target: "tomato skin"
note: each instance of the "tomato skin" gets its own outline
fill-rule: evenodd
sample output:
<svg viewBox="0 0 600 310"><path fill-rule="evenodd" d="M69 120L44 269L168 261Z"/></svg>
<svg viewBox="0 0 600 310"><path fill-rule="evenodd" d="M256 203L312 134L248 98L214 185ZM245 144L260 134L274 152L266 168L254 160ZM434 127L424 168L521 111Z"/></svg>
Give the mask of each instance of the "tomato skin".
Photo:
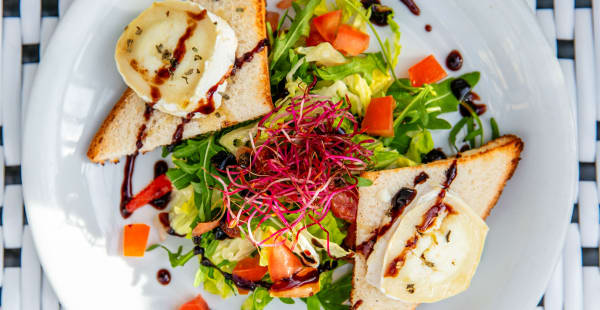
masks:
<svg viewBox="0 0 600 310"><path fill-rule="evenodd" d="M282 10L283 10L287 9L291 7L292 3L293 0L280 0L276 5L276 7Z"/></svg>
<svg viewBox="0 0 600 310"><path fill-rule="evenodd" d="M346 55L352 56L356 56L360 54L366 50L369 46L370 39L369 35L358 30L348 25L341 24L338 29L337 36L332 44L334 48Z"/></svg>
<svg viewBox="0 0 600 310"><path fill-rule="evenodd" d="M306 40L306 46L316 46L320 44L320 43L327 42L319 33L314 27L311 23L311 25L309 35Z"/></svg>
<svg viewBox="0 0 600 310"><path fill-rule="evenodd" d="M348 222L353 223L356 221L356 214L358 202L358 194L354 191L347 191L336 194L332 199L331 202L331 210L334 216Z"/></svg>
<svg viewBox="0 0 600 310"><path fill-rule="evenodd" d="M393 112L395 108L395 101L392 96L386 96L388 97L373 98L367 109L362 123L362 127L368 134L385 137L394 137L393 118Z"/></svg>
<svg viewBox="0 0 600 310"><path fill-rule="evenodd" d="M279 25L278 24L280 16L279 13L270 11L267 11L266 14L266 21L271 25L271 29L274 31L278 29L275 28Z"/></svg>
<svg viewBox="0 0 600 310"><path fill-rule="evenodd" d="M280 245L275 247L269 248L268 266L268 270L271 278L273 282L284 279L291 278L295 274L301 270L303 266L300 260L286 245Z"/></svg>
<svg viewBox="0 0 600 310"><path fill-rule="evenodd" d="M312 19L312 24L317 32L327 41L331 43L335 40L337 35L338 29L340 25L342 16L342 10L336 10L316 17Z"/></svg>
<svg viewBox="0 0 600 310"><path fill-rule="evenodd" d="M431 84L437 82L441 80L447 76L446 72L433 55L429 55L416 64L411 67L408 71L409 75L409 79L412 86L419 87L425 84Z"/></svg>
<svg viewBox="0 0 600 310"><path fill-rule="evenodd" d="M172 191L172 184L168 177L164 174L156 178L140 192L133 197L126 205L126 210L131 213L132 213L137 209L149 203L153 200L161 197Z"/></svg>
<svg viewBox="0 0 600 310"><path fill-rule="evenodd" d="M245 280L254 282L256 281L260 281L268 271L268 268L264 266L260 266L260 256L254 257L248 257L242 260L237 263L233 270L233 275L234 275Z"/></svg>
<svg viewBox="0 0 600 310"><path fill-rule="evenodd" d="M210 310L207 303L206 302L199 293L195 298L191 300L179 307L179 310Z"/></svg>

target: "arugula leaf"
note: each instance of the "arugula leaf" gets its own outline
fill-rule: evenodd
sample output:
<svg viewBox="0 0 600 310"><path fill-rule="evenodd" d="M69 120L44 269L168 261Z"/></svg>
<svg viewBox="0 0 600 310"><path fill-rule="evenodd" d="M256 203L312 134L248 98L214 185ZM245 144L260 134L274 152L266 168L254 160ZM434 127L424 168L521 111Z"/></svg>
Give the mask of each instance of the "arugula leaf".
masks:
<svg viewBox="0 0 600 310"><path fill-rule="evenodd" d="M382 54L380 52L376 53L368 53L361 57L352 57L348 63L340 65L321 68L317 68L316 71L317 76L323 80L332 81L340 80L346 77L356 73L360 74L370 85L373 79L372 76L374 70L378 69L385 72L385 65Z"/></svg>
<svg viewBox="0 0 600 310"><path fill-rule="evenodd" d="M295 304L295 301L291 298L280 297L279 299L282 303L287 304Z"/></svg>
<svg viewBox="0 0 600 310"><path fill-rule="evenodd" d="M270 68L272 72L285 53L293 47L302 35L307 35L309 28L309 22L314 13L315 9L320 2L320 0L309 0L303 9L300 9L297 4L293 3L296 13L296 15L288 31L286 32L278 31L277 37L272 44L272 49L270 57Z"/></svg>
<svg viewBox="0 0 600 310"><path fill-rule="evenodd" d="M170 168L167 172L167 176L170 180L174 187L179 190L183 189L190 185L191 180L192 182L193 176L186 173L183 170Z"/></svg>
<svg viewBox="0 0 600 310"><path fill-rule="evenodd" d="M470 139L471 147L475 149L476 145L475 137L478 136L480 137L480 145L482 146L484 143L484 135L483 126L480 118L479 117L467 103L463 102L461 102L461 104L464 108L468 110L471 116L472 122L473 120L477 123L479 131L477 135L474 137ZM475 131L474 123L472 127L468 127L468 133L471 133L474 129Z"/></svg>
<svg viewBox="0 0 600 310"><path fill-rule="evenodd" d="M349 306L344 304L348 299L350 295L352 287L352 273L349 273L341 277L341 278L334 282L332 280L333 271L327 271L321 275L320 281L321 287L320 292L315 295L318 299L322 307L326 310L348 310Z"/></svg>
<svg viewBox="0 0 600 310"><path fill-rule="evenodd" d="M490 120L491 127L492 131L492 139L496 139L500 137L500 134L498 125L495 119L492 117Z"/></svg>
<svg viewBox="0 0 600 310"><path fill-rule="evenodd" d="M219 185L212 175L218 174L216 168L212 165L210 161L213 155L225 149L216 143L214 135L209 135L187 140L180 145L176 147L173 153L173 162L177 168L168 170L167 175L175 187L180 190L188 186L192 185L194 192L194 200L198 213L198 219L192 224L194 225L198 222L206 222L211 220L218 212L217 208L212 208L217 205L213 202L220 200L218 196L215 197L213 189Z"/></svg>
<svg viewBox="0 0 600 310"><path fill-rule="evenodd" d="M475 137L476 137L482 134L482 130L481 129L477 129L472 131L462 140L467 141L474 141Z"/></svg>
<svg viewBox="0 0 600 310"><path fill-rule="evenodd" d="M468 118L467 119L467 136L469 136L474 130L475 132L475 125L472 118L470 117ZM473 137L469 139L463 139L464 141L469 143L471 149L476 147L476 142L474 137Z"/></svg>
<svg viewBox="0 0 600 310"><path fill-rule="evenodd" d="M453 147L458 153L459 149L456 143L456 138L461 129L465 126L468 120L468 118L463 118L455 124L452 128L449 135L449 143L451 147Z"/></svg>
<svg viewBox="0 0 600 310"><path fill-rule="evenodd" d="M447 130L452 128L452 125L447 121L443 119L439 118L437 118L438 114L436 113L434 114L429 114L430 118L428 123L426 127L426 129L435 130Z"/></svg>
<svg viewBox="0 0 600 310"><path fill-rule="evenodd" d="M146 249L146 253L152 251L159 247L163 249L167 252L170 263L173 268L180 266L184 266L188 261L196 255L193 249L182 255L183 247L184 246L180 246L177 251L178 252L173 252L166 247L159 244L155 244L150 246Z"/></svg>
<svg viewBox="0 0 600 310"><path fill-rule="evenodd" d="M459 77L463 79L473 88L476 86L480 79L480 72L476 71L473 72L464 74Z"/></svg>

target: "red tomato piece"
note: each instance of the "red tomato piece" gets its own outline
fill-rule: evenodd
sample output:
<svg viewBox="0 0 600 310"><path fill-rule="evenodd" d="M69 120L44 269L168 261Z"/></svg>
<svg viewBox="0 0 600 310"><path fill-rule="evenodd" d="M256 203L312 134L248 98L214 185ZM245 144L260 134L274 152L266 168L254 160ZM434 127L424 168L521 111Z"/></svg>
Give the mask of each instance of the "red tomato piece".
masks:
<svg viewBox="0 0 600 310"><path fill-rule="evenodd" d="M284 10L290 8L293 0L281 0L276 4L277 8Z"/></svg>
<svg viewBox="0 0 600 310"><path fill-rule="evenodd" d="M342 14L342 10L336 10L316 17L312 19L312 24L317 32L327 41L331 43L336 39L337 32L341 22Z"/></svg>
<svg viewBox="0 0 600 310"><path fill-rule="evenodd" d="M337 36L332 44L334 48L346 55L355 56L360 54L366 50L369 46L370 39L369 35L354 28L349 25L341 24L338 29Z"/></svg>
<svg viewBox="0 0 600 310"><path fill-rule="evenodd" d="M348 222L352 223L356 221L356 214L358 202L358 194L354 191L346 191L337 194L332 198L331 203L331 210L335 217L339 218Z"/></svg>
<svg viewBox="0 0 600 310"><path fill-rule="evenodd" d="M319 33L315 28L314 30L314 26L311 25L309 35L306 40L306 45L309 46L316 46L320 44L320 43L327 42Z"/></svg>
<svg viewBox="0 0 600 310"><path fill-rule="evenodd" d="M233 275L248 281L260 281L268 271L268 268L259 264L260 259L259 255L255 257L248 257L242 260L237 263L233 270Z"/></svg>
<svg viewBox="0 0 600 310"><path fill-rule="evenodd" d="M283 245L278 246L269 248L268 270L271 278L273 282L280 280L289 278L301 270L303 266L300 260L287 246Z"/></svg>
<svg viewBox="0 0 600 310"><path fill-rule="evenodd" d="M126 206L126 210L131 213L137 209L147 204L153 200L157 199L163 196L172 191L172 184L168 177L164 174L158 177L152 181L149 185L136 195L128 202Z"/></svg>
<svg viewBox="0 0 600 310"><path fill-rule="evenodd" d="M280 16L279 13L270 11L266 11L266 21L271 25L271 29L274 31L275 31L278 25L279 20Z"/></svg>
<svg viewBox="0 0 600 310"><path fill-rule="evenodd" d="M393 118L393 114L395 107L395 99L391 96L386 96L388 97L373 98L370 103L365 114L362 124L362 128L369 134L386 137L394 137Z"/></svg>
<svg viewBox="0 0 600 310"><path fill-rule="evenodd" d="M433 55L429 55L418 63L414 65L408 70L409 76L410 81L412 86L419 87L425 84L429 84L437 82L441 80L447 76L446 72Z"/></svg>
<svg viewBox="0 0 600 310"><path fill-rule="evenodd" d="M206 302L199 293L195 298L191 300L179 307L179 310L210 310L207 303Z"/></svg>
<svg viewBox="0 0 600 310"><path fill-rule="evenodd" d="M146 246L150 229L150 226L143 224L129 224L125 225L123 233L123 255L129 257L143 257L146 249Z"/></svg>

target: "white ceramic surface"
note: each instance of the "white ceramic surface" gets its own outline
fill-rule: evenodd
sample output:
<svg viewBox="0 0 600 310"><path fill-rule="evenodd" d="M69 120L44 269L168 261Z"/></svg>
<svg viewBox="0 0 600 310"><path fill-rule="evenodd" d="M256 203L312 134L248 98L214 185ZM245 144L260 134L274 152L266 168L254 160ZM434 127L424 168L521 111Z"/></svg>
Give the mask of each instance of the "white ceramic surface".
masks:
<svg viewBox="0 0 600 310"><path fill-rule="evenodd" d="M173 309L202 290L191 286L197 262L193 261L183 268L172 270L173 282L164 288L156 280L156 270L170 266L166 256L158 251L147 254L144 258L124 258L118 255L121 227L127 222L150 222L155 211L148 207L138 212L127 221L121 219L118 210L123 164L99 166L88 162L85 155L90 139L124 89L112 57L115 43L123 28L150 0L80 0L75 2L59 26L39 68L26 114L22 172L28 216L41 261L61 301L69 309ZM403 76L411 64L431 52L442 61L450 50L457 49L464 55L465 63L460 73L476 70L482 71L482 80L476 89L488 107L488 113L497 119L503 133L518 134L525 142L523 159L488 221L490 232L481 264L469 291L436 305L424 305L421 309L532 309L539 300L560 251L571 212L575 174L576 148L574 120L561 70L531 12L522 0L433 0L421 2L422 14L418 17L412 15L396 0L383 1L394 8L403 32L402 41L404 49L397 72ZM156 152L138 158L133 191L138 191L149 181L153 163L160 155ZM212 309L236 309L244 298L226 300L204 293ZM156 230L151 230L150 244L158 240ZM441 145L446 145L444 134L435 137ZM171 248L181 241L170 238L167 243ZM424 31L424 24L432 24L431 34ZM269 308L278 310L282 305L274 303ZM305 305L299 301L294 306L300 310Z"/></svg>

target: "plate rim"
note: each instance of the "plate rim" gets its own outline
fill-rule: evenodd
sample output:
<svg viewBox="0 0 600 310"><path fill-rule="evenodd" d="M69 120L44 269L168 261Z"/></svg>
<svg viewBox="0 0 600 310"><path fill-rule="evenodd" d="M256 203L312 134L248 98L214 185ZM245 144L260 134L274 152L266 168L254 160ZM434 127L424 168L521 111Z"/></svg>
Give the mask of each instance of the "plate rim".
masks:
<svg viewBox="0 0 600 310"><path fill-rule="evenodd" d="M52 71L53 65L47 62L40 62L31 90L30 102L26 103L23 127L22 160L22 182L25 207L28 217L36 249L39 241L44 240L42 236L41 219L36 215L36 210L30 203L37 193L28 184L32 183L31 179L37 173L31 171L29 161L33 159L28 156L31 148L35 149L36 143L34 126L30 120L35 116L31 107L35 107L35 94L40 93L41 84ZM65 16L61 20L50 40L44 55L40 59L49 58L54 55L65 54L60 43L68 39L73 27L79 19L77 15L89 10L92 4L97 1L89 0L80 0L72 5ZM517 6L517 12L522 16L529 15L529 17L523 18L524 22L530 26L528 30L533 32L534 36L546 43L543 50L551 51L550 43L546 39L532 12L524 1L505 1L501 5ZM574 163L578 162L577 149L576 115L569 109L566 126L572 137L569 147ZM40 262L50 283L54 284L54 278L58 276L52 265L48 264L46 256L38 251ZM561 92L567 100L571 101L563 73L558 61L557 57L551 57L551 63L554 71L560 72L560 79L563 86ZM560 228L560 244L564 244L571 217L565 216L564 223ZM556 246L551 256L551 265L555 265L559 258L562 247ZM575 165L570 165L568 169L571 179L577 187L577 171ZM572 187L564 191L569 193L570 200L575 202L576 187ZM67 295L57 289L56 294L61 297L61 301L68 300ZM568 208L564 208L564 212L569 214L573 212L574 205L572 202ZM103 6L113 6L117 0L112 0L101 5ZM544 294L544 286L537 292L540 297ZM546 278L546 284L552 275L550 271Z"/></svg>

